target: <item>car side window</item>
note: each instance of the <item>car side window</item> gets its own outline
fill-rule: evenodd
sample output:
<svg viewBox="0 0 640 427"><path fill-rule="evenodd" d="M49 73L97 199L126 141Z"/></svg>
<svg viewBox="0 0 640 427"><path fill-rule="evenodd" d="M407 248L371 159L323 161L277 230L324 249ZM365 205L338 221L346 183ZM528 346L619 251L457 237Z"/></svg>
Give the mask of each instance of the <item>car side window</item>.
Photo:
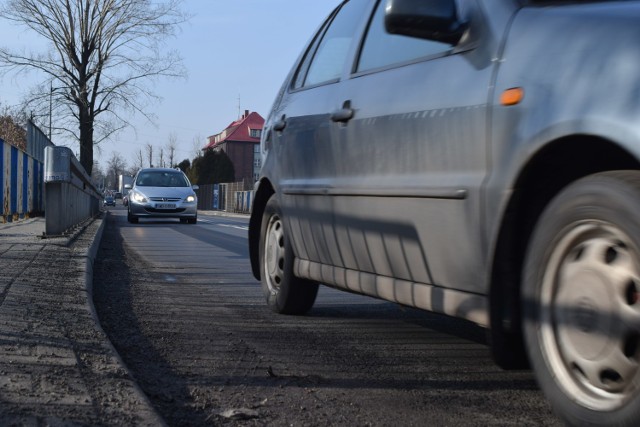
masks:
<svg viewBox="0 0 640 427"><path fill-rule="evenodd" d="M337 80L343 71L351 43L368 5L371 0L351 0L344 3L331 22L319 41L314 41L312 48L307 55L312 55L304 78L306 58L299 71L294 87L306 87Z"/></svg>
<svg viewBox="0 0 640 427"><path fill-rule="evenodd" d="M357 66L356 71L361 72L408 62L422 58L446 53L452 49L450 44L400 35L389 34L385 29L384 20L386 2L381 0L369 25Z"/></svg>
<svg viewBox="0 0 640 427"><path fill-rule="evenodd" d="M309 68L312 59L319 43L325 31L328 24L326 22L320 30L316 35L314 39L306 53L304 58L299 67L296 73L293 85L293 89L298 89L303 87L307 72Z"/></svg>

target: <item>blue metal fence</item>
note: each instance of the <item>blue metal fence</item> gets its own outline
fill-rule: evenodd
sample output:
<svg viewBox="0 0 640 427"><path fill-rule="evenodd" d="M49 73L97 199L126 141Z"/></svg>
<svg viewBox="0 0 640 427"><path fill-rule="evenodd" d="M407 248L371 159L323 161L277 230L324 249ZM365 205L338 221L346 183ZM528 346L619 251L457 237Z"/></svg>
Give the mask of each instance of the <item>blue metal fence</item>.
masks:
<svg viewBox="0 0 640 427"><path fill-rule="evenodd" d="M0 139L0 192L2 199L0 222L8 222L40 214L44 210L42 193L43 183L43 162L30 156L24 152Z"/></svg>
<svg viewBox="0 0 640 427"><path fill-rule="evenodd" d="M254 191L238 191L234 194L236 195L236 199L235 212L242 213L251 213L251 205Z"/></svg>

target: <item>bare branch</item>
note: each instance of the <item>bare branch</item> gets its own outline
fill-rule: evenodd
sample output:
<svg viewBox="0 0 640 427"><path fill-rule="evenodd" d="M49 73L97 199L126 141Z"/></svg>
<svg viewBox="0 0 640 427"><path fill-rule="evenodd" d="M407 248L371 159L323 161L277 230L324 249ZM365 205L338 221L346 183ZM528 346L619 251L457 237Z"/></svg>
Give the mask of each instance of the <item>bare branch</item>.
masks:
<svg viewBox="0 0 640 427"><path fill-rule="evenodd" d="M130 124L129 117L137 113L152 121L152 116L146 111L147 103L159 100L149 83L159 77L186 77L181 58L176 52L162 52L168 37L173 37L188 17L180 11L183 0L63 0L7 0L0 9L0 17L30 29L47 42L49 48L43 53L26 53L0 48L0 74L34 71L43 75L43 83L32 91L24 103L25 109L35 111L34 117L47 118L55 113L56 131L72 135L80 143L80 160L89 173L93 166L93 146L108 139L117 132Z"/></svg>

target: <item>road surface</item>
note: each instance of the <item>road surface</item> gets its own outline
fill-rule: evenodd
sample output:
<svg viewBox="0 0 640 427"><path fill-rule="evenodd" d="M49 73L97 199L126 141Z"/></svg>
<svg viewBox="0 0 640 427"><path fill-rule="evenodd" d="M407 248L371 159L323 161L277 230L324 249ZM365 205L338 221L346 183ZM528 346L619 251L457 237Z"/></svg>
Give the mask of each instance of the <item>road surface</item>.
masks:
<svg viewBox="0 0 640 427"><path fill-rule="evenodd" d="M559 425L529 371L503 371L492 362L483 330L465 321L406 308L391 303L321 287L316 305L307 316L285 316L272 313L264 302L260 285L250 274L247 244L248 218L208 216L201 213L197 225L181 224L176 220L141 220L139 224L127 224L125 210L119 204L110 214L94 270L94 299L102 325L141 387L169 425L203 425L384 426L395 425L488 426L522 426Z"/></svg>

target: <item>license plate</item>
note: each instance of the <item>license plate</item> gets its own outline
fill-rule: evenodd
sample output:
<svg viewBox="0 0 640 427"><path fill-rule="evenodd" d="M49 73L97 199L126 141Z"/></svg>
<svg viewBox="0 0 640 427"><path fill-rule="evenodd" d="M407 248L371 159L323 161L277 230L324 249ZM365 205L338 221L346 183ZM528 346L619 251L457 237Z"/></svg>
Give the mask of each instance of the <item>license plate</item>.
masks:
<svg viewBox="0 0 640 427"><path fill-rule="evenodd" d="M176 205L171 203L160 203L156 204L156 206L157 209L175 209L176 207Z"/></svg>

